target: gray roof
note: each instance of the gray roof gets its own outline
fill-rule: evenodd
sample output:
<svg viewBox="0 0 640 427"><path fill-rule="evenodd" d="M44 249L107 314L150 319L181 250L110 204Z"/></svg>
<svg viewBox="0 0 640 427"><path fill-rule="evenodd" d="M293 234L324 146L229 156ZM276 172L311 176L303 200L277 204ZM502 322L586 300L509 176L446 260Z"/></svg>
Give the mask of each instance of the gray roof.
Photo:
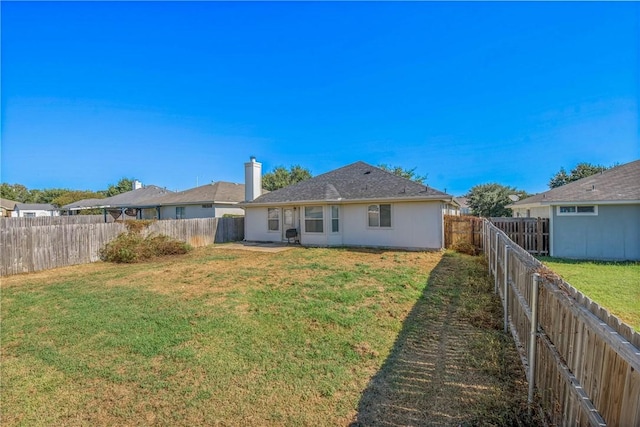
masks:
<svg viewBox="0 0 640 427"><path fill-rule="evenodd" d="M586 203L597 202L619 202L640 201L640 159L632 162L612 168L596 174L564 185L508 205L514 207L534 204L550 204L566 202Z"/></svg>
<svg viewBox="0 0 640 427"><path fill-rule="evenodd" d="M105 207L114 208L123 208L137 206L147 206L147 201L173 192L169 190L152 185L149 185L142 188L130 191L106 198L102 199L85 199L60 207L64 210L71 210L97 208Z"/></svg>
<svg viewBox="0 0 640 427"><path fill-rule="evenodd" d="M16 203L15 208L15 210L39 210L50 211L57 210L57 209L54 205L50 204L46 204L26 203Z"/></svg>
<svg viewBox="0 0 640 427"><path fill-rule="evenodd" d="M280 204L292 202L339 202L393 199L412 200L451 200L452 196L419 183L395 175L360 161L287 187L265 194L246 204L248 206L255 204Z"/></svg>
<svg viewBox="0 0 640 427"><path fill-rule="evenodd" d="M221 181L178 192L169 194L144 201L146 205L161 206L189 204L214 203L223 203L234 204L244 201L245 197L245 185Z"/></svg>

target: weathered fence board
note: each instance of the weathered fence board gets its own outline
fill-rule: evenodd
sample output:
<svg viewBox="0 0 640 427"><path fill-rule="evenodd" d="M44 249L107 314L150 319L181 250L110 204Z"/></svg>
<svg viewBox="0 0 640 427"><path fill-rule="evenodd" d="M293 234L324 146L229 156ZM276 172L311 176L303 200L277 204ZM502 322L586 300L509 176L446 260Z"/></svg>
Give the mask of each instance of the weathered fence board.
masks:
<svg viewBox="0 0 640 427"><path fill-rule="evenodd" d="M107 223L59 223L55 225L36 225L32 222L26 221L23 226L0 227L0 276L38 271L58 267L93 262L99 260L99 250L106 244L128 229L123 222ZM238 218L214 218L179 220L165 220L153 222L144 231L145 235L153 233L166 235L188 243L195 247L230 241L244 240L244 218ZM31 220L40 218L14 218L20 220L24 219Z"/></svg>
<svg viewBox="0 0 640 427"><path fill-rule="evenodd" d="M535 373L526 375L529 381L535 381L538 400L551 425L575 426L600 425L640 425L640 349L636 343L640 342L639 334L582 294L545 267L494 225L486 222L484 228L485 255L508 316L508 324L519 348L525 369L530 370L530 344L527 339L534 327L536 332ZM535 273L542 278L537 295L537 322L532 324L532 282Z"/></svg>
<svg viewBox="0 0 640 427"><path fill-rule="evenodd" d="M515 243L530 253L538 255L549 255L550 240L549 225L549 218L523 218L501 217L490 217L491 223L507 235Z"/></svg>
<svg viewBox="0 0 640 427"><path fill-rule="evenodd" d="M482 238L483 234L482 225L482 219L477 217L467 216L445 215L444 218L444 223L445 247L450 248L457 244L462 242L471 244L478 248L482 247Z"/></svg>
<svg viewBox="0 0 640 427"><path fill-rule="evenodd" d="M27 227L40 226L59 225L106 223L104 215L73 215L71 216L54 216L32 217L0 217L0 228ZM114 222L114 219L109 215L107 215L107 222Z"/></svg>

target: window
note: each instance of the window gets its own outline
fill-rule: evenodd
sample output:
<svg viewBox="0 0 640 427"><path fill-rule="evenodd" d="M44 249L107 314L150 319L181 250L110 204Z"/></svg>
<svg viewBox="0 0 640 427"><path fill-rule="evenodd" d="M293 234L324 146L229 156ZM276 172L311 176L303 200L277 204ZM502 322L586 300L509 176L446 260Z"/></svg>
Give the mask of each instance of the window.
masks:
<svg viewBox="0 0 640 427"><path fill-rule="evenodd" d="M279 224L280 218L280 212L279 208L268 208L268 231L279 231L280 228Z"/></svg>
<svg viewBox="0 0 640 427"><path fill-rule="evenodd" d="M213 208L213 204L204 204L203 203L202 208Z"/></svg>
<svg viewBox="0 0 640 427"><path fill-rule="evenodd" d="M566 215L567 216L572 215L576 216L581 215L598 215L597 206L593 205L564 205L557 207L557 214L560 216Z"/></svg>
<svg viewBox="0 0 640 427"><path fill-rule="evenodd" d="M391 227L391 204L381 204L379 205L370 205L368 208L368 223L369 227Z"/></svg>
<svg viewBox="0 0 640 427"><path fill-rule="evenodd" d="M185 219L185 207L176 207L176 219Z"/></svg>
<svg viewBox="0 0 640 427"><path fill-rule="evenodd" d="M334 233L338 233L339 231L339 207L335 205L331 206L331 214L332 230L330 230Z"/></svg>
<svg viewBox="0 0 640 427"><path fill-rule="evenodd" d="M323 233L323 206L309 206L305 208L305 231L311 233Z"/></svg>
<svg viewBox="0 0 640 427"><path fill-rule="evenodd" d="M36 217L36 213L34 212L26 212L24 215L24 217Z"/></svg>

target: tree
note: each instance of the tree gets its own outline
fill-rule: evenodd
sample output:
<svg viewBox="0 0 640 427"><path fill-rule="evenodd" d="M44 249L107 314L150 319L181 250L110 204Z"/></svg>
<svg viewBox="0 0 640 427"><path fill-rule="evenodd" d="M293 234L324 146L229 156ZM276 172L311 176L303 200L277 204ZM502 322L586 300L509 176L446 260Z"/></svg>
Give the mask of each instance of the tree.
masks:
<svg viewBox="0 0 640 427"><path fill-rule="evenodd" d="M484 217L512 217L512 211L504 206L513 203L509 196L514 194L520 198L529 197L525 191L515 189L515 188L494 183L473 186L466 195L471 210L474 215Z"/></svg>
<svg viewBox="0 0 640 427"><path fill-rule="evenodd" d="M419 183L423 183L427 180L427 175L420 176L416 174L416 167L409 169L405 169L400 166L392 166L385 164L381 164L377 167L398 176L415 181Z"/></svg>
<svg viewBox="0 0 640 427"><path fill-rule="evenodd" d="M134 190L133 189L134 178L121 178L118 183L114 185L110 184L107 190L101 191L101 193L106 197L110 197L112 196Z"/></svg>
<svg viewBox="0 0 640 427"><path fill-rule="evenodd" d="M584 162L578 164L575 168L571 170L570 174L567 174L565 169L561 167L560 171L555 174L550 180L548 185L550 189L556 188L566 184L598 173L610 168L599 165L594 165Z"/></svg>
<svg viewBox="0 0 640 427"><path fill-rule="evenodd" d="M309 170L298 165L294 165L287 169L283 166L276 166L273 171L263 175L262 182L263 188L269 191L273 191L311 178L312 176Z"/></svg>
<svg viewBox="0 0 640 427"><path fill-rule="evenodd" d="M12 184L2 183L0 186L0 198L10 200L21 203L26 203L30 202L30 191L24 185L18 184Z"/></svg>

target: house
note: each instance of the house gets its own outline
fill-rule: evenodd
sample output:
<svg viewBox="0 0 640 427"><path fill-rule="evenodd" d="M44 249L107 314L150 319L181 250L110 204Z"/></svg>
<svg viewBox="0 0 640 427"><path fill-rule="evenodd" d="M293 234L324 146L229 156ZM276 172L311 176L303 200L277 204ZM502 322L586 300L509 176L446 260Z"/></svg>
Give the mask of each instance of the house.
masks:
<svg viewBox="0 0 640 427"><path fill-rule="evenodd" d="M247 202L242 204L245 210L245 239L249 241L272 242L288 241L295 234L301 245L320 246L357 246L398 248L419 250L444 248L443 225L443 215L457 213L458 207L452 196L419 183L395 175L360 161L290 186L262 195L257 191L261 186L261 164L252 159L245 164L246 194Z"/></svg>
<svg viewBox="0 0 640 427"><path fill-rule="evenodd" d="M640 159L550 190L508 205L512 210L515 217L538 217L550 219L550 255L556 257L602 260L640 260Z"/></svg>
<svg viewBox="0 0 640 427"><path fill-rule="evenodd" d="M0 217L11 217L14 210L17 203L17 202L7 199L0 199Z"/></svg>
<svg viewBox="0 0 640 427"><path fill-rule="evenodd" d="M60 207L61 212L71 215L78 214L81 210L94 209L102 209L105 214L105 219L108 211L115 219L119 219L150 217L154 217L156 213L156 206L147 201L172 193L171 191L154 185L143 186L137 182L133 190L102 199L85 199Z"/></svg>
<svg viewBox="0 0 640 427"><path fill-rule="evenodd" d="M244 215L244 210L237 205L245 200L245 185L220 181L183 191L168 194L145 201L144 206L155 209L152 217L160 219L184 219L201 218L222 217L226 215ZM131 205L136 208L139 205Z"/></svg>
<svg viewBox="0 0 640 427"><path fill-rule="evenodd" d="M460 215L471 215L471 209L468 203L468 198L463 196L459 197L456 197L456 200L460 206Z"/></svg>
<svg viewBox="0 0 640 427"><path fill-rule="evenodd" d="M15 208L11 215L14 217L33 217L54 216L58 216L59 212L57 208L51 204L38 204L16 203Z"/></svg>

